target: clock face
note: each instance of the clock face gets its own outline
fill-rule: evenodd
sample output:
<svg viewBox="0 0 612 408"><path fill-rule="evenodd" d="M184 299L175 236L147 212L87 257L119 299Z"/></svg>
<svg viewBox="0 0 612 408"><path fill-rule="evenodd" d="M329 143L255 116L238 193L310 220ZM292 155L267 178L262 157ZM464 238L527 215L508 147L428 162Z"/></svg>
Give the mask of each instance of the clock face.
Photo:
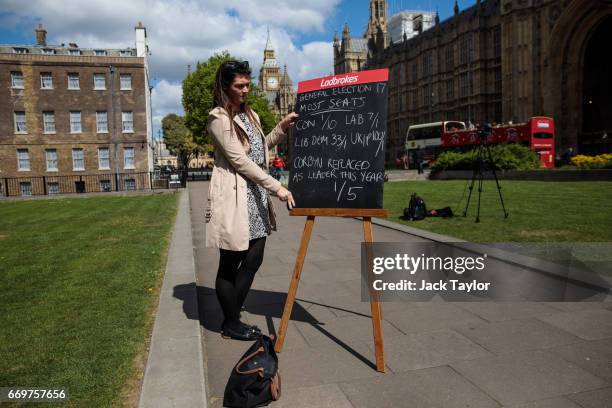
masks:
<svg viewBox="0 0 612 408"><path fill-rule="evenodd" d="M267 83L268 87L272 88L276 88L278 85L278 81L277 79L272 77L267 79Z"/></svg>

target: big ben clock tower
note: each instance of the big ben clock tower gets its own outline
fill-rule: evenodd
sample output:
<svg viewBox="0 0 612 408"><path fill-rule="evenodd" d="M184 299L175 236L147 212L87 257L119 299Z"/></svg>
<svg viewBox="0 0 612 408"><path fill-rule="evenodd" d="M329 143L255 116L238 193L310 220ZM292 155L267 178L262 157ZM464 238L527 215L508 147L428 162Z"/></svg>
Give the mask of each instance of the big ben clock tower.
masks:
<svg viewBox="0 0 612 408"><path fill-rule="evenodd" d="M268 33L266 45L264 52L264 59L259 76L259 87L265 92L277 92L279 89L280 81L281 77L280 68L275 56L275 52L271 44L269 30L268 28Z"/></svg>

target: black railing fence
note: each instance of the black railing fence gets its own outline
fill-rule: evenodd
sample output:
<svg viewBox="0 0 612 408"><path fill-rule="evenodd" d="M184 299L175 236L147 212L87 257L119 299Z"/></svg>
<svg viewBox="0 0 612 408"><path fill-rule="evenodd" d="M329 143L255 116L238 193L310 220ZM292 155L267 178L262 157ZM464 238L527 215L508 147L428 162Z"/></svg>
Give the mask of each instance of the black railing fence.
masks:
<svg viewBox="0 0 612 408"><path fill-rule="evenodd" d="M211 172L206 169L189 169L188 171L180 170L169 173L160 171L132 173L116 173L69 175L53 175L22 177L0 177L0 197L6 197L81 193L148 190L167 189L185 187L187 181L206 180L210 179Z"/></svg>

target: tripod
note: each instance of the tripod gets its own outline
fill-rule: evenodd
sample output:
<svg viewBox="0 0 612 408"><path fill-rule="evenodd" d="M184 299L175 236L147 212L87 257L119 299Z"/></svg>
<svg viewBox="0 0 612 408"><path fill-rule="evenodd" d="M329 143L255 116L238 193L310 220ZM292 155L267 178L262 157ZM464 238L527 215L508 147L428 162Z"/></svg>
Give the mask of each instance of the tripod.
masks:
<svg viewBox="0 0 612 408"><path fill-rule="evenodd" d="M467 201L463 216L466 217L472 193L476 180L478 180L478 196L477 213L475 221L476 223L480 223L481 194L482 192L485 167L485 159L489 161L492 173L494 177L499 195L501 204L504 214L504 218L507 218L509 214L505 207L500 184L495 169L495 164L493 160L489 146L486 141L486 134L480 134L480 142L475 151L473 163L473 173L469 187L469 192Z"/></svg>

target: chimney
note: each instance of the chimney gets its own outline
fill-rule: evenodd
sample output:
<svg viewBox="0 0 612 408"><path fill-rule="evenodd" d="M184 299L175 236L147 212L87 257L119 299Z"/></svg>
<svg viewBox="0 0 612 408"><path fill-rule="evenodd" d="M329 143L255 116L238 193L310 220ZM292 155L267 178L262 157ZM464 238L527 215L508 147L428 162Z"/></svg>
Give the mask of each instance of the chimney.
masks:
<svg viewBox="0 0 612 408"><path fill-rule="evenodd" d="M147 57L147 52L148 50L146 38L147 38L146 29L142 22L140 20L135 28L136 46L136 57Z"/></svg>
<svg viewBox="0 0 612 408"><path fill-rule="evenodd" d="M38 24L38 28L35 30L36 34L36 39L38 47L39 46L46 46L46 35L47 31L43 28L42 24Z"/></svg>

